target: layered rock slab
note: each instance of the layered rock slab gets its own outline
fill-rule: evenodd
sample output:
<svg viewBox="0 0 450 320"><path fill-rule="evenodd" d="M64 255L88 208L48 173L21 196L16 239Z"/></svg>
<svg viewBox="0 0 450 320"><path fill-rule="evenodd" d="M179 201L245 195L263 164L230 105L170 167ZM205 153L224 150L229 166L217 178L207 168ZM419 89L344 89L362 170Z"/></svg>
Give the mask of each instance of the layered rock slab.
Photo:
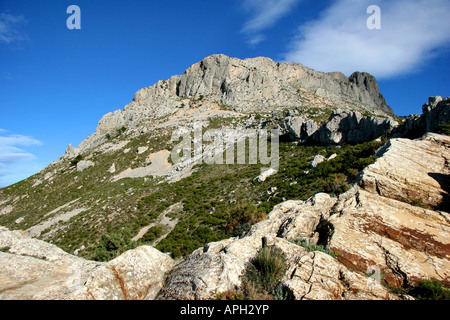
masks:
<svg viewBox="0 0 450 320"><path fill-rule="evenodd" d="M154 298L160 289L164 280L165 273L173 267L173 260L168 256L149 246L144 246L126 252L117 258L107 263L90 261L71 255L56 247L43 241L31 238L25 232L13 231L0 227L0 295L0 299L11 300L71 300L75 299L84 300L127 300L150 299Z"/></svg>

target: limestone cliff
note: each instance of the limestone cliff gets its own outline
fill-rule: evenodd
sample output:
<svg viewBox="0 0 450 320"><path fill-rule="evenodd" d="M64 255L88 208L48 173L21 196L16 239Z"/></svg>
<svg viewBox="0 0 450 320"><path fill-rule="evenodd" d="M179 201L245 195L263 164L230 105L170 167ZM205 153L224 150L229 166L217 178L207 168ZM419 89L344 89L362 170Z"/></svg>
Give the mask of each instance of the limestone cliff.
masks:
<svg viewBox="0 0 450 320"><path fill-rule="evenodd" d="M393 116L393 111L380 93L376 79L371 74L356 72L348 78L339 72L324 73L313 70L297 63L277 63L267 57L260 57L242 60L219 54L208 57L188 68L183 75L176 75L167 80L162 80L151 86L138 91L133 100L122 109L106 114L99 122L96 132L80 144L80 150L86 150L101 143L105 135L122 127L131 128L146 125L156 119L176 114L180 109L188 109L199 104L218 104L223 108L240 113L271 112L275 110L281 110L298 108L308 110L312 109L333 110L337 109L357 111L386 116Z"/></svg>

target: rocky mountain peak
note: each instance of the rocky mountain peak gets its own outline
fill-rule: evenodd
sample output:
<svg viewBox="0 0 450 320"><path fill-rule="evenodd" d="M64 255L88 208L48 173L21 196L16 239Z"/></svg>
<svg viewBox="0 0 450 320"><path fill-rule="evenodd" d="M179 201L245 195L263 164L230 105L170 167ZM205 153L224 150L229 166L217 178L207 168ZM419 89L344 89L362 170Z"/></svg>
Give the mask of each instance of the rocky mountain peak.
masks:
<svg viewBox="0 0 450 320"><path fill-rule="evenodd" d="M386 115L394 114L379 92L377 83L374 77L366 73L355 73L349 79L338 73L324 73L315 71L297 63L278 63L269 58L263 57L251 58L242 60L221 54L209 56L188 68L183 75L176 75L167 80L158 81L155 85L139 90L131 103L121 110L105 115L100 122L97 130L103 133L122 126L136 126L147 119L167 116L177 111L180 106L187 106L194 100L203 100L209 102L217 102L229 109L244 113L259 112L268 112L298 107L339 108L346 110L355 110Z"/></svg>

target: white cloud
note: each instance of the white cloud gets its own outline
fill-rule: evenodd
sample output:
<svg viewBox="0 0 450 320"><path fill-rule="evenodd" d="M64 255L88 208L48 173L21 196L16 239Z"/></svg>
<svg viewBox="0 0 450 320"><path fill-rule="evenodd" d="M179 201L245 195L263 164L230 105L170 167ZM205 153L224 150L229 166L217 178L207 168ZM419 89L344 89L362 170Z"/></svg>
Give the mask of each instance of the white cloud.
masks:
<svg viewBox="0 0 450 320"><path fill-rule="evenodd" d="M332 6L325 10L317 20L308 22L300 27L298 37L292 43L289 50L285 55L285 60L301 63L311 68L325 72L340 71L348 75L355 71L367 71L380 78L390 77L409 73L419 68L437 53L441 49L447 47L450 43L450 20L448 16L450 9L450 1L446 0L345 0L336 0ZM381 30L369 30L366 23L370 15L366 12L368 7L375 4L381 8Z"/></svg>
<svg viewBox="0 0 450 320"><path fill-rule="evenodd" d="M20 29L29 22L21 15L14 15L6 13L0 13L0 42L7 45L21 42L26 41L28 38L26 34Z"/></svg>
<svg viewBox="0 0 450 320"><path fill-rule="evenodd" d="M8 131L0 128L0 187L3 187L21 180L39 171L40 166L36 161L36 157L31 153L23 149L24 147L39 146L43 144L41 142L31 137L22 135L8 134Z"/></svg>
<svg viewBox="0 0 450 320"><path fill-rule="evenodd" d="M289 13L289 11L302 0L243 0L242 5L243 9L250 14L251 18L244 25L241 31L249 37L249 45L256 45L265 39L261 32L273 26L282 18Z"/></svg>

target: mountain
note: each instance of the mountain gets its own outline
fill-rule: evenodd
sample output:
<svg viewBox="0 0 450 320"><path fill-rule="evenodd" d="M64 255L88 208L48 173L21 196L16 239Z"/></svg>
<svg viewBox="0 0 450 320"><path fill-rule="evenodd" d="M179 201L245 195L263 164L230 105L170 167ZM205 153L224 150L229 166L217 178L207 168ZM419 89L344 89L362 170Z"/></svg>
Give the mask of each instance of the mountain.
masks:
<svg viewBox="0 0 450 320"><path fill-rule="evenodd" d="M100 120L95 132L75 148L70 145L63 156L36 175L0 191L0 260L3 276L0 280L0 297L43 299L206 299L236 295L243 297L279 297L301 299L396 299L420 285L422 280L435 279L448 286L448 136L429 132L448 133L450 98L433 97L424 106L422 116L397 117L381 95L375 77L357 71L348 78L340 73L321 73L295 63L278 63L263 57L242 60L215 54L188 68L185 73L140 90L124 109L107 114ZM243 279L249 264L259 254L270 255L273 248L288 263L277 279L283 285L260 292ZM376 279L383 287L366 286L375 278L366 276L370 267L384 276ZM32 271L26 276L23 267Z"/></svg>

